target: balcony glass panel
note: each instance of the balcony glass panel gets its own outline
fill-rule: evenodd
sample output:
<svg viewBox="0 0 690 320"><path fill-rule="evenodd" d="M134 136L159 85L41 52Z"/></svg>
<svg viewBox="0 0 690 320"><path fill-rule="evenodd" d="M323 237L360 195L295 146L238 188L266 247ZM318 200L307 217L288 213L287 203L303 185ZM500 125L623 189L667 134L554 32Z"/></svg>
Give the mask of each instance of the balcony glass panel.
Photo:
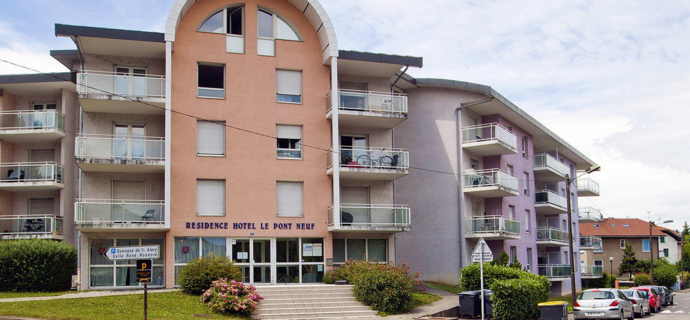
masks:
<svg viewBox="0 0 690 320"><path fill-rule="evenodd" d="M550 227L538 227L537 230L537 241L550 241L557 242L568 243L568 231Z"/></svg>
<svg viewBox="0 0 690 320"><path fill-rule="evenodd" d="M581 275L587 277L598 277L603 276L603 266L583 266L581 269Z"/></svg>
<svg viewBox="0 0 690 320"><path fill-rule="evenodd" d="M4 163L0 164L0 172L2 175L0 178L0 182L45 182L49 181L62 182L63 172L63 167L53 162L27 162L25 163Z"/></svg>
<svg viewBox="0 0 690 320"><path fill-rule="evenodd" d="M58 113L54 110L37 111L31 110L25 111L18 111L0 112L0 130L15 130L38 129L56 129L64 131L64 116Z"/></svg>
<svg viewBox="0 0 690 320"><path fill-rule="evenodd" d="M156 160L161 161L165 159L165 142L164 138L154 137L132 137L105 135L79 135L76 139L77 152L76 157L81 158L113 159L132 160Z"/></svg>
<svg viewBox="0 0 690 320"><path fill-rule="evenodd" d="M596 251L601 251L603 247L602 246L602 239L601 237L591 236L581 236L580 239L580 249L592 249Z"/></svg>
<svg viewBox="0 0 690 320"><path fill-rule="evenodd" d="M465 181L464 188L490 187L495 186L505 188L517 192L519 187L517 177L498 169L490 169L486 170L478 170L480 171L470 170L466 171L464 177Z"/></svg>
<svg viewBox="0 0 690 320"><path fill-rule="evenodd" d="M62 235L63 232L62 217L53 215L20 215L4 216L0 215L0 236L23 236L46 235Z"/></svg>
<svg viewBox="0 0 690 320"><path fill-rule="evenodd" d="M342 148L340 151L340 166L350 168L386 169L405 169L409 168L409 152L403 149L366 148L356 149ZM328 167L330 167L332 158L330 155L328 158Z"/></svg>
<svg viewBox="0 0 690 320"><path fill-rule="evenodd" d="M463 143L467 143L491 141L496 141L512 150L517 151L517 138L515 134L511 132L506 128L496 123L492 123L490 124L486 124L470 126L463 128Z"/></svg>
<svg viewBox="0 0 690 320"><path fill-rule="evenodd" d="M577 187L578 191L588 191L596 194L600 194L599 185L599 184L591 179L587 178L580 178L578 179L577 180Z"/></svg>
<svg viewBox="0 0 690 320"><path fill-rule="evenodd" d="M125 98L165 98L165 77L160 75L152 75L137 73L128 74L100 71L93 71L81 70L77 76L77 89L79 94L112 95L114 94Z"/></svg>
<svg viewBox="0 0 690 320"><path fill-rule="evenodd" d="M341 226L347 227L351 226L356 227L408 227L410 224L410 210L408 206L402 205L385 205L363 204L343 204L339 211L334 212L338 215L334 216L333 207L329 208L329 215L328 219L329 225L333 225L334 219L339 219Z"/></svg>
<svg viewBox="0 0 690 320"><path fill-rule="evenodd" d="M564 208L568 207L567 206L567 199L561 195L558 194L550 190L543 190L535 192L535 204L550 204Z"/></svg>
<svg viewBox="0 0 690 320"><path fill-rule="evenodd" d="M383 112L392 113L407 113L407 97L402 94L394 94L382 92L375 92L352 90L342 90L338 92L340 104L339 106L339 110L356 111ZM330 97L331 93L328 93L327 108L330 111L332 107Z"/></svg>
<svg viewBox="0 0 690 320"><path fill-rule="evenodd" d="M598 221L603 219L602 215L599 209L598 209L591 207L580 207L578 211L579 211L579 219L584 220L596 220Z"/></svg>
<svg viewBox="0 0 690 320"><path fill-rule="evenodd" d="M555 171L564 176L570 173L570 169L564 164L551 155L546 153L542 153L534 156L534 169L543 168L549 168Z"/></svg>
<svg viewBox="0 0 690 320"><path fill-rule="evenodd" d="M519 235L520 233L520 221L509 219L502 216L483 216L481 217L474 217L467 220L466 228L466 233L470 234L493 233L509 233Z"/></svg>
<svg viewBox="0 0 690 320"><path fill-rule="evenodd" d="M145 201L143 200L107 200L85 199L79 199L76 203L76 223L83 224L116 223L162 224L164 221L164 201L154 200Z"/></svg>
<svg viewBox="0 0 690 320"><path fill-rule="evenodd" d="M565 278L570 277L570 265L538 265L538 274L544 276L548 278Z"/></svg>

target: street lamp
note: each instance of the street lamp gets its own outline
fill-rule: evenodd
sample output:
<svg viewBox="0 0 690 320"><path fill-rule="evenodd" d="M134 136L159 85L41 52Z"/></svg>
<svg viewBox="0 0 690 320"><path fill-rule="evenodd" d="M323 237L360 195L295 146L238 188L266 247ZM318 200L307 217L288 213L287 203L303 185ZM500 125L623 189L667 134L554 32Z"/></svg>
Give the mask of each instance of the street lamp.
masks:
<svg viewBox="0 0 690 320"><path fill-rule="evenodd" d="M613 262L614 258L612 257L610 257L610 266L611 264L610 270L610 272L613 276Z"/></svg>
<svg viewBox="0 0 690 320"><path fill-rule="evenodd" d="M654 253L652 239L652 230L654 223L650 218L649 223L650 228L649 231L650 252L651 260L650 258L651 279L651 284L654 285L654 267L653 262L654 258L653 253ZM672 223L675 221L671 220L666 220L666 221L659 223L661 224ZM657 244L657 252L658 254L658 249L659 247ZM648 217L651 212L648 211ZM681 256L682 258L682 253Z"/></svg>
<svg viewBox="0 0 690 320"><path fill-rule="evenodd" d="M598 165L594 165L589 168L582 174L572 179L571 179L569 174L565 175L566 183L567 213L568 213L569 249L570 271L572 305L575 305L576 301L576 291L574 253L574 247L573 243L574 239L573 234L572 211L571 206L571 184L578 178L586 174L589 174L596 171L598 171L602 168Z"/></svg>

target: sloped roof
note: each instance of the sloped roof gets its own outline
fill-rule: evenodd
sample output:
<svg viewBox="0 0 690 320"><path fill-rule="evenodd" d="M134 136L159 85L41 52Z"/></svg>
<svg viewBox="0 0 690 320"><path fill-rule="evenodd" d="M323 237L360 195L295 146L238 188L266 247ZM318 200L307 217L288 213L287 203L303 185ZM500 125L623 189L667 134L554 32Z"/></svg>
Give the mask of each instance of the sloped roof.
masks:
<svg viewBox="0 0 690 320"><path fill-rule="evenodd" d="M595 223L580 223L580 234L585 236L616 237L649 237L649 222L638 219L626 219L606 218L604 221ZM653 226L652 233L652 237L667 236L658 226Z"/></svg>
<svg viewBox="0 0 690 320"><path fill-rule="evenodd" d="M682 237L677 231L673 230L663 227L659 227L661 231L672 237L677 241L681 241L682 239Z"/></svg>

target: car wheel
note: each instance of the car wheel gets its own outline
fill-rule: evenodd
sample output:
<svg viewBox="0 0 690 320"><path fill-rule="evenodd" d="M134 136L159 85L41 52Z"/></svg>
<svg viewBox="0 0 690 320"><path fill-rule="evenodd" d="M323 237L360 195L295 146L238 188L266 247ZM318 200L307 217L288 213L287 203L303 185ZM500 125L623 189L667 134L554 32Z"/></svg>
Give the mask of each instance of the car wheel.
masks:
<svg viewBox="0 0 690 320"><path fill-rule="evenodd" d="M624 310L621 310L620 320L625 320L624 314Z"/></svg>
<svg viewBox="0 0 690 320"><path fill-rule="evenodd" d="M633 320L635 319L635 315L634 308L631 308L631 311L629 320Z"/></svg>

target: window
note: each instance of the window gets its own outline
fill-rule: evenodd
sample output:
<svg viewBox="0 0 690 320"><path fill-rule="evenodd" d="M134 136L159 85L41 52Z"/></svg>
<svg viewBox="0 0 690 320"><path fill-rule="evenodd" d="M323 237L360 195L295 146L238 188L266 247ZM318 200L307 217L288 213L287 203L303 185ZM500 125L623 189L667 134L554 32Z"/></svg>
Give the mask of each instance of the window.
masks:
<svg viewBox="0 0 690 320"><path fill-rule="evenodd" d="M527 270L531 271L532 269L532 264L533 260L532 255L532 248L528 248L526 249L527 253Z"/></svg>
<svg viewBox="0 0 690 320"><path fill-rule="evenodd" d="M669 257L669 250L670 249L666 248L664 250L663 248L664 256L665 257Z"/></svg>
<svg viewBox="0 0 690 320"><path fill-rule="evenodd" d="M225 216L225 180L211 180L197 179L197 215L204 216Z"/></svg>
<svg viewBox="0 0 690 320"><path fill-rule="evenodd" d="M515 246L511 246L509 250L510 250L510 263L515 263L517 260L517 247Z"/></svg>
<svg viewBox="0 0 690 320"><path fill-rule="evenodd" d="M216 65L198 64L198 85L197 96L207 98L217 98L224 99L225 97L224 82L224 65Z"/></svg>
<svg viewBox="0 0 690 320"><path fill-rule="evenodd" d="M293 125L277 125L276 131L277 141L277 157L284 159L302 159L302 154L301 142L302 136L302 127Z"/></svg>
<svg viewBox="0 0 690 320"><path fill-rule="evenodd" d="M630 228L630 225L628 224L623 224L624 227L629 228Z"/></svg>
<svg viewBox="0 0 690 320"><path fill-rule="evenodd" d="M650 244L650 240L648 239L643 239L643 252L649 252L651 251Z"/></svg>
<svg viewBox="0 0 690 320"><path fill-rule="evenodd" d="M231 53L244 53L243 20L243 7L229 7L216 12L204 21L196 31L223 34L227 34L226 52Z"/></svg>
<svg viewBox="0 0 690 320"><path fill-rule="evenodd" d="M507 165L508 172L512 175L516 174L515 173L514 166L510 165Z"/></svg>
<svg viewBox="0 0 690 320"><path fill-rule="evenodd" d="M197 120L197 155L202 156L225 156L225 121L209 121Z"/></svg>
<svg viewBox="0 0 690 320"><path fill-rule="evenodd" d="M665 243L665 236L661 236L660 239L660 243Z"/></svg>
<svg viewBox="0 0 690 320"><path fill-rule="evenodd" d="M563 252L563 257L564 257L563 261L565 261L564 265L568 265L570 264L569 261L569 256L568 251L564 251L566 252Z"/></svg>
<svg viewBox="0 0 690 320"><path fill-rule="evenodd" d="M202 23L198 29L198 31L202 32L221 33L223 32L224 16L224 9L213 14Z"/></svg>
<svg viewBox="0 0 690 320"><path fill-rule="evenodd" d="M300 35L288 20L280 16L265 9L258 9L257 20L258 25L257 46L257 54L264 56L275 56L275 39L285 40L300 41L302 40Z"/></svg>
<svg viewBox="0 0 690 320"><path fill-rule="evenodd" d="M303 217L303 182L277 182L277 217Z"/></svg>
<svg viewBox="0 0 690 320"><path fill-rule="evenodd" d="M114 123L113 133L116 139L112 144L112 155L117 159L126 159L130 160L135 159L144 159L148 157L156 157L163 158L162 152L157 154L154 150L147 150L145 138L146 136L146 131L145 124L121 123ZM147 155L147 151L151 151L149 155Z"/></svg>
<svg viewBox="0 0 690 320"><path fill-rule="evenodd" d="M531 214L530 210L525 210L525 218L526 223L525 225L526 227L526 231L528 234L531 230Z"/></svg>
<svg viewBox="0 0 690 320"><path fill-rule="evenodd" d="M39 111L46 110L56 110L56 103L33 103L32 106L32 110L41 110Z"/></svg>
<svg viewBox="0 0 690 320"><path fill-rule="evenodd" d="M530 185L529 177L529 173L527 172L523 172L524 179L523 184L523 191L524 195L529 195L529 183Z"/></svg>
<svg viewBox="0 0 690 320"><path fill-rule="evenodd" d="M596 228L600 228L600 225L598 224L594 224L592 225Z"/></svg>
<svg viewBox="0 0 690 320"><path fill-rule="evenodd" d="M603 260L594 260L594 266L597 267L603 267Z"/></svg>
<svg viewBox="0 0 690 320"><path fill-rule="evenodd" d="M91 287L107 288L108 287L140 287L143 285L137 282L136 277L136 269L135 260L130 260L110 261L101 253L111 247L133 246L146 245L160 245L160 255L159 259L154 259L152 269L152 281L148 286L164 286L165 282L164 266L165 256L165 239L110 239L90 239L89 242L89 283Z"/></svg>
<svg viewBox="0 0 690 320"><path fill-rule="evenodd" d="M621 249L625 249L626 245L626 240L624 239L620 239L620 247Z"/></svg>
<svg viewBox="0 0 690 320"><path fill-rule="evenodd" d="M523 136L522 139L522 152L523 158L528 159L527 148L528 140L526 136Z"/></svg>
<svg viewBox="0 0 690 320"><path fill-rule="evenodd" d="M302 103L302 71L280 70L276 70L276 102Z"/></svg>
<svg viewBox="0 0 690 320"><path fill-rule="evenodd" d="M214 254L215 256L226 257L228 254L226 238L214 237L215 238L207 237L202 238L198 237L174 237L174 258L175 280L175 285L178 285L178 275L183 266L193 260L198 259L208 254Z"/></svg>
<svg viewBox="0 0 690 320"><path fill-rule="evenodd" d="M609 224L613 227L616 227L616 224L612 223Z"/></svg>
<svg viewBox="0 0 690 320"><path fill-rule="evenodd" d="M371 261L376 261L380 263L384 263L388 261L387 243L387 239L333 239L333 251L334 263L336 266L341 264L350 259L356 259L361 260L365 259Z"/></svg>
<svg viewBox="0 0 690 320"><path fill-rule="evenodd" d="M517 220L515 208L515 206L510 205L509 207L509 211L510 219L515 220Z"/></svg>

